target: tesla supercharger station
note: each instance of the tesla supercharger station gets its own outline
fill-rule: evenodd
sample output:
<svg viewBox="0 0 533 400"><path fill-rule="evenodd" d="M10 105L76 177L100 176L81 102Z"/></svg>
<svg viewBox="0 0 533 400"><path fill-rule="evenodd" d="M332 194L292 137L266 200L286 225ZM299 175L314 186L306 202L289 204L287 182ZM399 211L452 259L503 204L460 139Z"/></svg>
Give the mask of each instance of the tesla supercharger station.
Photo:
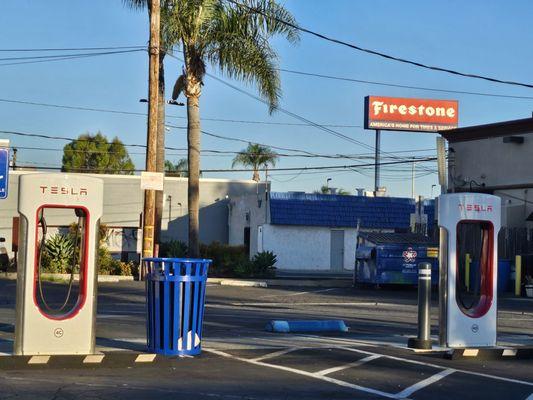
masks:
<svg viewBox="0 0 533 400"><path fill-rule="evenodd" d="M93 354L95 347L96 280L96 250L98 246L98 229L103 207L103 183L100 179L73 174L56 174L31 174L19 176L19 197L18 210L20 214L19 241L20 246L17 281L16 318L14 353L20 355ZM70 282L62 287L63 291L58 294L56 284L54 296L49 292L51 288L42 281L42 266L50 251L47 247L56 235L68 236L71 241L72 250L58 262L63 262L70 271ZM78 282L74 278L75 273L80 275Z"/></svg>
<svg viewBox="0 0 533 400"><path fill-rule="evenodd" d="M500 228L501 210L501 199L492 195L473 193L442 194L438 200L438 221L440 228L440 280L439 284L440 300L440 312L439 318L441 346L454 348L496 346L497 329L497 239Z"/></svg>

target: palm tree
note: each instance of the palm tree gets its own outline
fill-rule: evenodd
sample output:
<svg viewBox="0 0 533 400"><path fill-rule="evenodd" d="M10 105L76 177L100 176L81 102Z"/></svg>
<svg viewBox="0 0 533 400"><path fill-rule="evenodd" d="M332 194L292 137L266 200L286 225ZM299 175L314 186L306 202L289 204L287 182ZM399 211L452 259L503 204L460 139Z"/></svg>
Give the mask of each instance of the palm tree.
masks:
<svg viewBox="0 0 533 400"><path fill-rule="evenodd" d="M260 180L259 173L259 167L268 167L268 165L274 166L279 156L267 146L250 143L247 148L238 153L233 160L232 164L232 168L238 165L242 165L246 167L253 167L253 175L252 179L257 182Z"/></svg>
<svg viewBox="0 0 533 400"><path fill-rule="evenodd" d="M188 135L188 168L189 256L196 258L199 254L199 186L200 164L200 119L199 104L207 63L219 69L223 74L256 85L260 95L268 102L270 113L275 110L281 94L279 72L277 68L277 54L268 41L276 35L281 35L294 44L299 38L298 30L294 28L297 24L292 15L275 0L240 0L248 7L243 7L220 0L164 0L162 6L161 18L162 24L162 32L165 36L166 51L177 45L183 53L184 65L182 73L176 82L172 96L175 101L182 91L187 99ZM146 4L148 0L126 0L130 5L137 6ZM259 11L254 13L249 7ZM289 24L280 23L286 20Z"/></svg>
<svg viewBox="0 0 533 400"><path fill-rule="evenodd" d="M187 159L186 158L182 158L175 164L168 160L165 161L165 171L168 176L177 177L187 177L188 175L187 169L188 163Z"/></svg>

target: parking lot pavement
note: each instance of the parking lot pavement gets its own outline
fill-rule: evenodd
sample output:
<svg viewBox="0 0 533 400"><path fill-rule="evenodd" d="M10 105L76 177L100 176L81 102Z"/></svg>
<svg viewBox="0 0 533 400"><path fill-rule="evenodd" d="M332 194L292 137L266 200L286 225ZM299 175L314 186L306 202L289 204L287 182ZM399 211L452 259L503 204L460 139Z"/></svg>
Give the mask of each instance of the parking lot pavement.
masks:
<svg viewBox="0 0 533 400"><path fill-rule="evenodd" d="M533 360L503 360L481 361L473 359L450 360L405 350L406 337L416 333L416 291L408 290L376 291L370 290L299 288L269 289L210 286L208 290L204 332L204 352L200 357L179 359L169 367L158 366L126 369L34 370L0 371L0 398L129 398L157 398L288 399L366 399L387 398L438 399L460 398L469 399L533 399ZM144 350L144 286L136 282L100 285L97 324L97 342L100 348ZM506 300L501 306L499 321L502 342L533 345L533 309L531 302L521 301L519 307ZM349 333L324 335L298 334L276 334L263 331L269 319L302 319L342 318L350 328ZM5 350L12 345L14 306L14 282L0 281L0 346Z"/></svg>

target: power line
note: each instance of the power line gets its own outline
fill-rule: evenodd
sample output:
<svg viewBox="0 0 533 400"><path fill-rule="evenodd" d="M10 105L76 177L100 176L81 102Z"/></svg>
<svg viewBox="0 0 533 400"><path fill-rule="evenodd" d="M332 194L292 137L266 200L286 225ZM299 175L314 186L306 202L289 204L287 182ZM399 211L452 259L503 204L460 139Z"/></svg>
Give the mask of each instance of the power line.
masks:
<svg viewBox="0 0 533 400"><path fill-rule="evenodd" d="M146 117L146 113L99 108L79 106L75 106L37 102L16 100L0 98L0 102L28 105L76 110L117 114L140 116ZM310 126L309 124L301 123L279 122L269 121L247 120L216 118L208 118L202 117L202 121L226 122L231 123L253 124L264 125L298 126ZM363 126L359 125L339 124L322 124L323 126L349 128L362 128ZM188 117L182 116L167 115L166 118L179 119L185 119ZM186 127L178 127L174 126L175 128L186 129Z"/></svg>
<svg viewBox="0 0 533 400"><path fill-rule="evenodd" d="M81 47L59 48L18 48L4 49L0 49L0 52L38 52L61 51L85 51L108 50L112 50L135 49L140 49L142 48L147 49L147 45L139 45L137 46L119 46L97 47Z"/></svg>
<svg viewBox="0 0 533 400"><path fill-rule="evenodd" d="M275 21L303 32L327 41L341 45L355 50L374 55L387 59L403 63L430 70L443 72L454 75L470 78L478 79L492 82L529 88L533 88L533 84L529 84L518 82L489 77L477 74L461 72L456 70L430 65L404 58L394 56L371 49L364 48L360 46L337 39L329 37L325 35L300 26L268 14L256 8L238 2L234 0L227 0L228 2Z"/></svg>
<svg viewBox="0 0 533 400"><path fill-rule="evenodd" d="M302 167L278 168L259 168L258 171L299 171L320 170L343 169L355 169L363 167L371 167L376 165L376 163L368 163L364 164L341 165L331 166L324 166ZM429 157L425 159L411 160L404 160L384 162L378 163L378 165L385 165L406 164L416 162L423 162L434 161L438 158L434 157ZM201 171L204 173L231 172L253 172L253 169L205 169Z"/></svg>
<svg viewBox="0 0 533 400"><path fill-rule="evenodd" d="M466 91L445 89L424 87L389 83L343 77L299 71L280 68L277 70L284 72L298 75L315 77L334 80L365 84L399 88L437 92L457 94L480 96L504 98L520 99L533 100L533 96L521 96L498 94L493 93L477 92Z"/></svg>
<svg viewBox="0 0 533 400"><path fill-rule="evenodd" d="M8 66L39 63L48 62L70 60L74 59L87 58L99 56L111 55L131 53L145 51L145 49L135 49L131 50L115 51L95 53L90 53L74 55L65 55L47 56L47 58L39 59L42 57L29 57L33 60L27 61L18 61L14 62L0 63L0 67L3 66ZM21 57L18 59L28 59L25 57Z"/></svg>
<svg viewBox="0 0 533 400"><path fill-rule="evenodd" d="M375 163L368 163L366 164L336 165L334 166L314 166L282 168L259 168L258 171L301 171L338 170L355 169L363 167L375 166ZM416 162L424 162L435 161L436 157L430 157L420 160L407 160L384 162L378 164L380 165L385 165L406 164ZM200 173L209 173L228 172L232 173L243 172L253 172L253 169L202 169ZM105 171L104 169L96 170L88 168L76 168L75 171L96 172L94 173ZM61 167L50 167L35 165L36 168L43 169L61 169ZM136 169L134 170L115 170L119 172L128 172L132 171L137 172L145 171Z"/></svg>

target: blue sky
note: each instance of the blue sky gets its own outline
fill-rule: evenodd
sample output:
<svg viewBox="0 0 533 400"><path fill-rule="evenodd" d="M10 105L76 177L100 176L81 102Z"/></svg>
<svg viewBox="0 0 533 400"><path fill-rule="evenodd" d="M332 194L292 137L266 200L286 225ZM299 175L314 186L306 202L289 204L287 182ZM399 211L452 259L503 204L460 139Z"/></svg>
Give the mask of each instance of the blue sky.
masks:
<svg viewBox="0 0 533 400"><path fill-rule="evenodd" d="M463 71L532 84L533 3L529 1L426 1L286 0L285 4L302 26L368 48L426 63ZM147 96L147 56L141 52L73 60L19 65L0 65L0 98L5 99L144 112L147 107L139 99ZM47 1L19 0L0 3L0 23L3 28L1 49L132 46L147 44L147 15L124 8L121 0L51 0ZM282 73L283 96L280 106L320 124L351 125L331 128L373 147L374 132L362 130L364 96L371 95L455 99L460 103L460 126L530 117L533 110L533 100L514 99L451 94L342 82ZM280 55L280 68L382 82L446 89L533 97L533 90L453 76L444 73L424 70L355 51L304 34L296 47L278 39L273 42ZM0 129L72 137L81 133L101 131L109 137L117 136L125 143L145 143L146 125L144 117L49 108L0 102ZM367 154L371 150L337 138L311 126L237 123L204 120L202 128L210 132L278 146L329 154ZM301 122L279 112L269 115L266 106L207 77L201 102L201 115L206 118L260 121L297 124ZM341 171L317 174L272 172L273 190L316 190L331 176L331 185L353 191L357 187L373 188L373 174L370 168L361 172ZM382 150L404 157L435 154L435 134L383 132ZM1 135L10 139L14 147L38 147L52 150L19 149L19 162L51 166L60 164L63 142L50 140ZM410 167L406 165L383 170L383 183L391 195L409 196L411 192ZM283 157L276 165L280 168L358 163L353 161ZM417 166L416 194L429 196L437 174L427 174L434 165ZM204 149L239 151L245 144L204 137L201 144ZM202 158L202 168L230 168L232 157L207 155ZM173 129L167 135L167 146L186 148L185 130ZM168 106L168 123L185 126L185 108ZM168 87L172 85L182 67L178 61L168 58L166 65ZM144 167L143 149L129 148L138 169ZM249 178L249 173L212 173L205 176L224 178ZM27 54L1 52L1 58L23 56ZM183 152L174 151L167 158L176 162ZM254 88L231 80L233 84L255 93ZM210 68L211 73L220 76L217 70Z"/></svg>

